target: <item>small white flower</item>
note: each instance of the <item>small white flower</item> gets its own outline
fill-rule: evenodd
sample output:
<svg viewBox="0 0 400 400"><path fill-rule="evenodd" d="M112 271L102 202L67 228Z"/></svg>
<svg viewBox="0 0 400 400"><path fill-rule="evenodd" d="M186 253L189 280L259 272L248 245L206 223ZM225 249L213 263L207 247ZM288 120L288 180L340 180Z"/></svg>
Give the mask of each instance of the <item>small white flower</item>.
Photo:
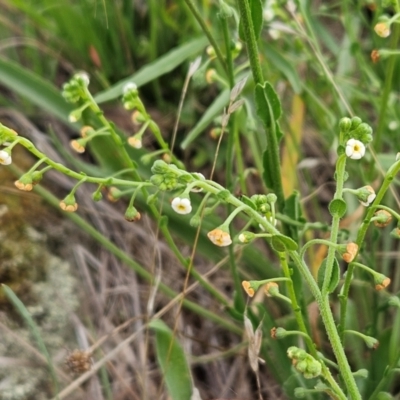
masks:
<svg viewBox="0 0 400 400"><path fill-rule="evenodd" d="M82 71L74 75L75 79L79 79L85 86L88 86L90 82L90 80L89 76L86 72Z"/></svg>
<svg viewBox="0 0 400 400"><path fill-rule="evenodd" d="M362 158L365 154L365 146L361 141L351 138L353 139L348 140L346 144L346 150L345 150L347 157L357 160Z"/></svg>
<svg viewBox="0 0 400 400"><path fill-rule="evenodd" d="M272 217L268 218L265 216L264 215L263 219L272 224L274 225L272 226L276 226L277 224L277 220L274 218L273 220ZM259 225L260 229L264 231L265 231L264 227L260 224Z"/></svg>
<svg viewBox="0 0 400 400"><path fill-rule="evenodd" d="M363 206L367 207L372 204L376 197L376 194L374 190L371 186L367 186L364 188L370 192L368 193L370 193L365 201L360 200L360 202Z"/></svg>
<svg viewBox="0 0 400 400"><path fill-rule="evenodd" d="M133 91L137 89L137 85L133 82L130 82L126 83L123 87L123 94L127 94L128 92Z"/></svg>
<svg viewBox="0 0 400 400"><path fill-rule="evenodd" d="M183 198L177 197L175 198L174 198L171 204L172 207L175 212L179 214L189 214L192 210L190 199L186 198Z"/></svg>
<svg viewBox="0 0 400 400"><path fill-rule="evenodd" d="M12 163L12 159L10 154L6 151L5 150L1 150L0 153L0 164L5 165L10 165Z"/></svg>
<svg viewBox="0 0 400 400"><path fill-rule="evenodd" d="M240 234L238 238L241 243L246 243L246 237L243 233L241 234Z"/></svg>

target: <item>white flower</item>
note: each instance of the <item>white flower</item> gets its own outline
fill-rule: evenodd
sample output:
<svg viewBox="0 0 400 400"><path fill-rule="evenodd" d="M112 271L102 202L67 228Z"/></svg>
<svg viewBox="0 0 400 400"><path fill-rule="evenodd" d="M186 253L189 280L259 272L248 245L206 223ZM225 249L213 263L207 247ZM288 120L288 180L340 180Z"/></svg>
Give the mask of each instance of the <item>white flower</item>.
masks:
<svg viewBox="0 0 400 400"><path fill-rule="evenodd" d="M190 201L191 200L187 198L183 198L177 197L175 198L174 198L171 204L172 207L175 212L179 214L188 214L192 211L192 207Z"/></svg>
<svg viewBox="0 0 400 400"><path fill-rule="evenodd" d="M135 91L137 89L137 85L133 82L130 82L126 83L123 87L123 94L126 94L131 91Z"/></svg>
<svg viewBox="0 0 400 400"><path fill-rule="evenodd" d="M241 234L240 234L238 238L241 243L246 243L246 237L243 233Z"/></svg>
<svg viewBox="0 0 400 400"><path fill-rule="evenodd" d="M374 190L371 186L366 186L365 189L370 193L365 201L360 200L360 202L363 206L367 207L372 204L376 197L376 194Z"/></svg>
<svg viewBox="0 0 400 400"><path fill-rule="evenodd" d="M79 80L86 86L88 86L90 82L90 80L89 76L86 72L82 71L74 75L74 78Z"/></svg>
<svg viewBox="0 0 400 400"><path fill-rule="evenodd" d="M345 150L347 157L357 160L362 158L365 154L365 146L361 141L351 138L353 139L348 140L346 144L346 150Z"/></svg>
<svg viewBox="0 0 400 400"><path fill-rule="evenodd" d="M5 165L10 165L12 161L11 155L6 151L5 150L1 150L0 153L0 164Z"/></svg>

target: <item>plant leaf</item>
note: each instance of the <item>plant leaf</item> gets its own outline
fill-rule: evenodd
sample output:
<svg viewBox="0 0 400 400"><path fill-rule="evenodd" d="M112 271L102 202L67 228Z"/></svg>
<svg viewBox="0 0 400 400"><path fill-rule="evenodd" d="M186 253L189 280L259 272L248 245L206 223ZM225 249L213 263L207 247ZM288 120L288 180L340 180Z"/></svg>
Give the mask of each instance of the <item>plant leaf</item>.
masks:
<svg viewBox="0 0 400 400"><path fill-rule="evenodd" d="M332 293L336 288L340 280L340 268L339 263L335 256L330 281L328 288L328 293ZM318 271L318 286L322 289L325 277L326 265L327 259L325 258L322 263Z"/></svg>
<svg viewBox="0 0 400 400"><path fill-rule="evenodd" d="M156 333L156 345L158 362L162 370L165 381L170 395L173 400L190 400L193 392L193 387L190 369L183 350L174 334L164 322L160 320L152 320L149 325Z"/></svg>

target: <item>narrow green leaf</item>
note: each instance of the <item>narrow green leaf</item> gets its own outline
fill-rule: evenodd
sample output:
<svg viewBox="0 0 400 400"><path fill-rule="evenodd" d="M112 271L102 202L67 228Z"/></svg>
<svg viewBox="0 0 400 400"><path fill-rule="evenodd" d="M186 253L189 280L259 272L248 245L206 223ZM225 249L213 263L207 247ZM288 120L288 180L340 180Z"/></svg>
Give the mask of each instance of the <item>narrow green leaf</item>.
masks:
<svg viewBox="0 0 400 400"><path fill-rule="evenodd" d="M271 127L273 122L278 120L282 113L280 101L275 91L269 82L265 82L264 85L257 84L255 91L255 98L257 110L257 114L262 121L266 127Z"/></svg>
<svg viewBox="0 0 400 400"><path fill-rule="evenodd" d="M330 281L328 288L328 293L332 293L336 288L340 280L340 268L339 263L335 256ZM324 259L318 271L318 277L317 281L319 286L321 290L322 289L325 277L326 265L327 259Z"/></svg>
<svg viewBox="0 0 400 400"><path fill-rule="evenodd" d="M2 283L2 287L7 297L19 313L25 322L28 326L32 334L37 342L39 349L45 357L47 361L51 377L53 382L54 388L54 392L58 394L58 383L56 374L53 365L51 358L43 341L39 330L37 326L25 306L15 294L10 287Z"/></svg>
<svg viewBox="0 0 400 400"><path fill-rule="evenodd" d="M189 132L187 136L183 141L180 146L182 149L186 149L204 130L212 121L223 109L228 103L229 99L230 91L227 89L222 92L214 101L206 111L195 127Z"/></svg>
<svg viewBox="0 0 400 400"><path fill-rule="evenodd" d="M296 191L294 191L293 194L288 197L285 201L285 214L289 217L295 221L298 221L301 215L301 208L300 204L299 193ZM290 234L292 239L298 242L298 226L288 225L289 227Z"/></svg>
<svg viewBox="0 0 400 400"><path fill-rule="evenodd" d="M196 55L206 46L207 42L206 38L202 37L190 41L170 51L166 54L160 57L155 61L147 65L128 78L121 81L115 85L102 92L98 93L95 97L96 102L100 103L112 100L122 95L122 91L125 84L129 82L134 82L139 87L173 70L187 59Z"/></svg>
<svg viewBox="0 0 400 400"><path fill-rule="evenodd" d="M173 400L190 400L193 390L192 379L190 369L183 350L176 338L174 334L164 322L160 320L152 320L149 325L151 329L155 330L156 334L156 340L157 358L163 373L164 378L170 395Z"/></svg>
<svg viewBox="0 0 400 400"><path fill-rule="evenodd" d="M37 75L15 63L4 58L0 57L0 81L3 85L27 99L42 109L54 115L64 122L68 122L68 116L72 108L69 104L65 102L58 89Z"/></svg>

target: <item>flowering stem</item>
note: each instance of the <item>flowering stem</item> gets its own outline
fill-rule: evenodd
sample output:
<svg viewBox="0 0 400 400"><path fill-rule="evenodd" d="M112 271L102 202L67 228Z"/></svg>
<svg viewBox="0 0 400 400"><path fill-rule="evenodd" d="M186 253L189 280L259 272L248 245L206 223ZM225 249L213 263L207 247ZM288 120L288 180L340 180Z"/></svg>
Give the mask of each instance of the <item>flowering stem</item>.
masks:
<svg viewBox="0 0 400 400"><path fill-rule="evenodd" d="M398 160L390 167L372 205L368 209L367 213L358 232L356 243L359 249L364 241L365 236L375 210L375 207L379 205L394 178L400 170L400 160ZM351 263L348 268L346 275L344 284L341 291L340 298L340 313L339 334L343 343L344 343L344 331L346 323L347 306L350 287L355 266ZM357 255L353 258L355 259Z"/></svg>
<svg viewBox="0 0 400 400"><path fill-rule="evenodd" d="M237 0L238 5L243 29L244 36L246 44L251 68L253 77L255 84L263 84L264 82L263 76L258 53L258 48L252 20L250 8L248 0Z"/></svg>
<svg viewBox="0 0 400 400"><path fill-rule="evenodd" d="M329 248L327 257L325 274L322 289L322 296L327 298L329 294L329 288L335 256L339 226L340 221L341 217L335 212L332 218L331 231L330 239L329 240L332 244ZM346 160L346 155L344 154L338 158L336 168L337 184L334 199L338 199L342 200L343 187L344 183L344 179Z"/></svg>
<svg viewBox="0 0 400 400"><path fill-rule="evenodd" d="M102 246L113 254L132 269L140 276L151 283L154 279L153 275L143 267L131 258L128 254L123 251L82 218L75 213L69 213L65 215L70 218L73 222L100 243ZM203 307L184 298L183 303L186 308L191 310L201 316L215 322L224 327L233 333L242 334L242 329L219 315L214 313ZM36 185L33 190L40 194L46 201L58 209L59 207L59 200L44 188ZM171 298L175 298L181 295L162 283L161 282L158 287L166 295ZM19 170L15 175L22 175ZM14 166L12 170L17 170Z"/></svg>
<svg viewBox="0 0 400 400"><path fill-rule="evenodd" d="M197 9L193 0L184 0L197 22L198 22L204 33L207 37L211 45L214 49L217 57L223 69L227 72L228 70L224 57L216 41L212 35L211 32L203 18Z"/></svg>

